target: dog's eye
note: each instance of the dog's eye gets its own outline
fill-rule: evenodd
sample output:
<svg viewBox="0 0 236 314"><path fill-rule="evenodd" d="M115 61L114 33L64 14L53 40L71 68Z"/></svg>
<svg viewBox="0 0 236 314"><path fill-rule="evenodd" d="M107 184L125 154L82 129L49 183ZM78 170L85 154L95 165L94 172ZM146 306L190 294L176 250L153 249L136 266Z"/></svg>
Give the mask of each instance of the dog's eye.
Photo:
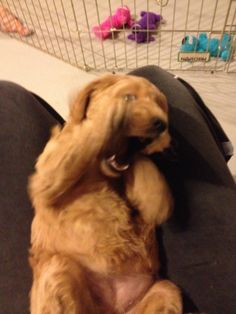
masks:
<svg viewBox="0 0 236 314"><path fill-rule="evenodd" d="M127 94L123 96L123 100L126 102L134 101L136 98L136 96L131 94Z"/></svg>

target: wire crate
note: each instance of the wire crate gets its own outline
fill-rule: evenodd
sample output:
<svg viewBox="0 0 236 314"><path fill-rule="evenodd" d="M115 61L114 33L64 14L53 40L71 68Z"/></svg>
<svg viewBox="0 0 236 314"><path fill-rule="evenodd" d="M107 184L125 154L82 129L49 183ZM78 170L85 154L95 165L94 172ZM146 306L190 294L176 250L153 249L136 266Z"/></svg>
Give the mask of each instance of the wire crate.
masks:
<svg viewBox="0 0 236 314"><path fill-rule="evenodd" d="M0 4L5 7L26 24L34 33L27 37L22 37L15 33L9 35L84 70L107 71L125 71L149 64L156 64L167 70L192 70L236 72L235 48L236 18L236 0L150 0L144 1L138 0L37 0L0 0ZM128 6L134 20L139 21L141 11L154 12L162 16L166 23L160 23L152 36L156 39L150 42L138 43L127 38L132 30L123 26L119 29L113 29L109 38L105 40L98 39L92 30L93 26L101 24L107 18L112 16L118 7ZM209 61L186 61L180 62L178 59L180 47L183 39L188 35L198 37L201 32L206 32L209 39L215 38L222 39L224 33L231 35L231 53L227 61L223 61L219 55L211 57Z"/></svg>

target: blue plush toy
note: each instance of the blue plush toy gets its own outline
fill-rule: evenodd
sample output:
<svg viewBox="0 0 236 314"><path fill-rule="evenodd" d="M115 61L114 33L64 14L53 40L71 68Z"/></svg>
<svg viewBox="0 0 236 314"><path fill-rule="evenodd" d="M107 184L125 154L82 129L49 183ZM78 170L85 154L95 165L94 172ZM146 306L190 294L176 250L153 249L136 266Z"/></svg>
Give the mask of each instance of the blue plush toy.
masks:
<svg viewBox="0 0 236 314"><path fill-rule="evenodd" d="M220 45L220 56L224 61L228 61L230 57L231 53L231 36L229 34L225 33L224 32Z"/></svg>
<svg viewBox="0 0 236 314"><path fill-rule="evenodd" d="M206 33L200 33L198 38L194 36L188 36L190 35L185 36L182 42L180 49L181 52L209 52L211 57L215 57L219 56L222 60L227 61L229 60L231 52L231 37L228 33L224 33L221 41L217 38L211 38L209 39Z"/></svg>
<svg viewBox="0 0 236 314"><path fill-rule="evenodd" d="M190 52L197 51L198 41L197 37L193 36L190 36L188 35L184 37L182 41L182 46L181 44L180 51L183 52Z"/></svg>
<svg viewBox="0 0 236 314"><path fill-rule="evenodd" d="M219 49L219 39L215 38L211 38L211 39L208 38L206 33L200 33L198 41L198 46L197 50L200 52L209 52L211 56L215 57L218 55Z"/></svg>

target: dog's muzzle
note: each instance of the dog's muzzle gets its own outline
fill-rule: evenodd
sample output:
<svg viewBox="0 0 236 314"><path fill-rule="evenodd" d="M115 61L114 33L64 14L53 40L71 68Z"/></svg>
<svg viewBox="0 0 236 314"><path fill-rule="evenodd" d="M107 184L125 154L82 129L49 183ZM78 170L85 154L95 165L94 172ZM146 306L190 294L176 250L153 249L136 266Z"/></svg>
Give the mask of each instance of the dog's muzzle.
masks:
<svg viewBox="0 0 236 314"><path fill-rule="evenodd" d="M151 124L150 131L151 136L142 137L134 136L127 138L125 145L115 149L116 151L112 151L104 161L106 168L110 169L110 171L118 176L123 172L125 172L129 167L135 154L141 152L165 131L168 127L166 122L160 119L156 118Z"/></svg>
<svg viewBox="0 0 236 314"><path fill-rule="evenodd" d="M166 122L165 122L160 119L155 119L153 122L153 126L154 130L158 133L156 134L159 135L164 132L167 128L167 126Z"/></svg>

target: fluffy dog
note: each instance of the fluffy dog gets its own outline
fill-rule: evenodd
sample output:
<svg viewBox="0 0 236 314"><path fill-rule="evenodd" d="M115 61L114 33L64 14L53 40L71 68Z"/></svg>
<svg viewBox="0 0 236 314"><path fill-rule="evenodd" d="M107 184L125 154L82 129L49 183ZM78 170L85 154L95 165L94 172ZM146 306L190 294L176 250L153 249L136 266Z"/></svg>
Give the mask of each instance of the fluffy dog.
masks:
<svg viewBox="0 0 236 314"><path fill-rule="evenodd" d="M36 170L30 180L29 188L31 199L35 209L35 215L32 225L30 263L33 270L33 283L31 291L31 314L119 314L123 313L132 314L178 314L182 313L181 295L177 287L171 281L158 279L158 252L155 235L155 227L165 221L170 215L172 204L171 194L164 177L148 157L149 154L162 151L169 145L170 139L168 131L168 109L165 96L153 85L145 79L127 75L107 75L91 83L80 92L72 105L68 121L63 128L54 127L51 138L37 161Z"/></svg>

